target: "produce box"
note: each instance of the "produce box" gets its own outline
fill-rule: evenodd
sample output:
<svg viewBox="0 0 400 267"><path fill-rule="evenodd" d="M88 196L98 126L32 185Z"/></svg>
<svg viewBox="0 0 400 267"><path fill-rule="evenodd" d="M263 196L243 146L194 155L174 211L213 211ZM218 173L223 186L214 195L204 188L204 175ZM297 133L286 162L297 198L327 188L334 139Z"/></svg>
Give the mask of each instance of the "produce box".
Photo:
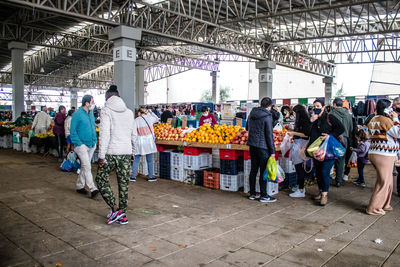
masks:
<svg viewBox="0 0 400 267"><path fill-rule="evenodd" d="M221 159L220 160L220 164L221 174L232 175L236 175L244 171L244 165L243 157L239 157L237 160Z"/></svg>
<svg viewBox="0 0 400 267"><path fill-rule="evenodd" d="M244 186L244 176L243 172L242 172L235 175L231 175L221 174L220 177L220 188L221 190L230 191L237 191Z"/></svg>
<svg viewBox="0 0 400 267"><path fill-rule="evenodd" d="M170 179L173 180L181 182L184 182L184 170L182 165L180 166L172 166L171 168L171 172Z"/></svg>
<svg viewBox="0 0 400 267"><path fill-rule="evenodd" d="M212 168L204 171L204 179L203 183L204 187L216 189L219 189L220 185L220 171L221 170Z"/></svg>

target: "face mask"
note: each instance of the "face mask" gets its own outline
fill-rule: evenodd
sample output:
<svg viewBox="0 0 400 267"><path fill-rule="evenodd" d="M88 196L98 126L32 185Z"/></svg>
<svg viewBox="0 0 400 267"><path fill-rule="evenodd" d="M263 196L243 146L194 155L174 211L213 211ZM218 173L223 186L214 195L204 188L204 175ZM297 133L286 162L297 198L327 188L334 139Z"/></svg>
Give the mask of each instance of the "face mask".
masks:
<svg viewBox="0 0 400 267"><path fill-rule="evenodd" d="M208 113L203 113L203 116L206 116L204 117L208 116Z"/></svg>
<svg viewBox="0 0 400 267"><path fill-rule="evenodd" d="M386 108L384 111L385 114L390 115L390 113L394 110L391 108Z"/></svg>
<svg viewBox="0 0 400 267"><path fill-rule="evenodd" d="M322 109L316 108L313 109L315 114L318 115L322 112Z"/></svg>
<svg viewBox="0 0 400 267"><path fill-rule="evenodd" d="M395 108L395 111L398 113L400 113L400 108Z"/></svg>

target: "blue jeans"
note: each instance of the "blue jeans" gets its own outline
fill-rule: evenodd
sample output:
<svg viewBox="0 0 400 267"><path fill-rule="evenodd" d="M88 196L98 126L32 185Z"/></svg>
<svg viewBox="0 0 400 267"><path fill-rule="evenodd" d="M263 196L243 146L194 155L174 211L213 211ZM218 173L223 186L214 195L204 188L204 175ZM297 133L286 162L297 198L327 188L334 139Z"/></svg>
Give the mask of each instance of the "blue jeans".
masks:
<svg viewBox="0 0 400 267"><path fill-rule="evenodd" d="M358 158L357 161L357 167L359 176L357 181L361 183L364 183L365 182L364 178L364 174L363 170L364 172L365 162L365 158Z"/></svg>
<svg viewBox="0 0 400 267"><path fill-rule="evenodd" d="M322 162L315 160L314 161L316 168L316 173L317 181L319 189L323 192L329 192L330 182L330 173L332 168L335 163L335 159L327 159Z"/></svg>
<svg viewBox="0 0 400 267"><path fill-rule="evenodd" d="M154 178L154 171L153 158L153 154L147 154L146 157L147 164L148 170L148 175L150 179ZM132 178L136 178L136 173L137 175L139 163L142 155L135 155L134 161L132 167Z"/></svg>

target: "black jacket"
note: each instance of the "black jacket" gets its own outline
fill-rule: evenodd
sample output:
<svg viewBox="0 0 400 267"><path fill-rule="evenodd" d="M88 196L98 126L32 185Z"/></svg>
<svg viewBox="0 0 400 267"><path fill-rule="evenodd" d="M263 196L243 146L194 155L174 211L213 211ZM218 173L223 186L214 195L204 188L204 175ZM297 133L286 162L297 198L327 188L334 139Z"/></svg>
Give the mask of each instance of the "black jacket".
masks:
<svg viewBox="0 0 400 267"><path fill-rule="evenodd" d="M277 111L273 109L271 109L272 116L273 122L273 126L275 127L278 123L280 117L280 113Z"/></svg>
<svg viewBox="0 0 400 267"><path fill-rule="evenodd" d="M166 123L168 119L169 118L173 118L173 114L168 110L166 110L162 113L161 117L161 121L162 123Z"/></svg>
<svg viewBox="0 0 400 267"><path fill-rule="evenodd" d="M324 133L331 135L332 135L337 139L340 135L344 133L345 130L343 124L334 116L329 116L329 123L327 117L328 115L325 111L322 116L312 123L310 138L310 143L308 144L311 144L319 137Z"/></svg>
<svg viewBox="0 0 400 267"><path fill-rule="evenodd" d="M275 154L275 150L273 134L273 127L272 125L273 121L271 112L264 108L259 107L257 108L253 108L248 118L246 127L249 131L248 136L248 140L247 145L255 147L265 149L272 155Z"/></svg>

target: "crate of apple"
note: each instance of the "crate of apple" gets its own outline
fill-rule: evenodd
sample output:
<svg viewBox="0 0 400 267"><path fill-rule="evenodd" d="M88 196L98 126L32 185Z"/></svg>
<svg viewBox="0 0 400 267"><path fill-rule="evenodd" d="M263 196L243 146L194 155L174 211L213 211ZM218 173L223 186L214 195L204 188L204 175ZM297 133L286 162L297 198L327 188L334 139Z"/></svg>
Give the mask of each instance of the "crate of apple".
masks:
<svg viewBox="0 0 400 267"><path fill-rule="evenodd" d="M287 131L286 129L282 130L278 130L274 129L273 131L274 143L275 146L279 146L282 142Z"/></svg>
<svg viewBox="0 0 400 267"><path fill-rule="evenodd" d="M160 140L173 141L182 141L185 135L184 136L183 129L181 128L163 127L156 130L155 129L156 139Z"/></svg>
<svg viewBox="0 0 400 267"><path fill-rule="evenodd" d="M248 140L248 132L246 130L243 130L239 131L233 139L231 143L233 144L237 144L246 145Z"/></svg>

